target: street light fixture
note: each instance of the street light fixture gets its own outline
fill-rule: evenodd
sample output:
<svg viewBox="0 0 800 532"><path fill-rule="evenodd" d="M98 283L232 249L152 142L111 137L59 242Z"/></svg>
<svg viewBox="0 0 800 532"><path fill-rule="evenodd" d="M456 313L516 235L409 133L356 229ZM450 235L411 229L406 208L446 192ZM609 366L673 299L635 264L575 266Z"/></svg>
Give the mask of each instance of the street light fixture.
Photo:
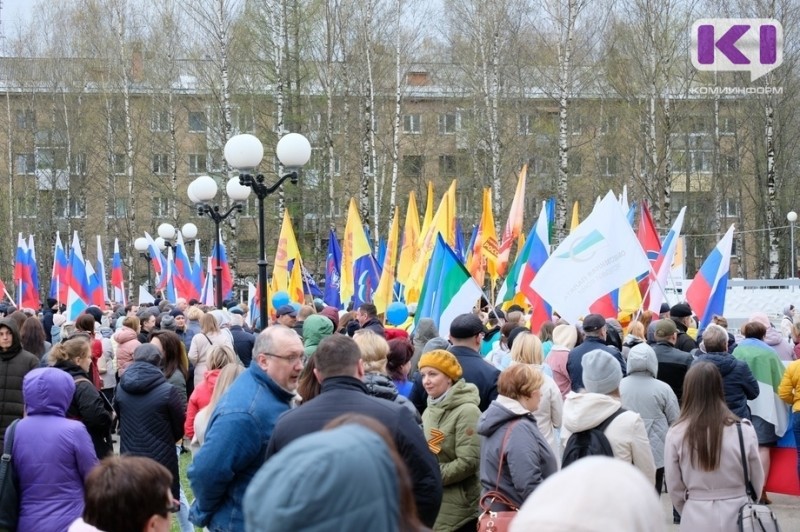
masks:
<svg viewBox="0 0 800 532"><path fill-rule="evenodd" d="M791 267L790 268L790 279L794 279L796 270L795 253L794 236L794 232L795 222L797 221L798 215L795 211L790 211L787 215L787 219L790 224ZM794 285L792 285L792 290L794 290Z"/></svg>
<svg viewBox="0 0 800 532"><path fill-rule="evenodd" d="M254 191L258 199L259 239L259 257L258 261L259 283L259 305L262 328L267 318L267 268L265 238L264 198L276 192L287 178L295 185L298 181L298 171L309 161L311 154L311 144L302 134L290 133L281 138L276 147L276 155L287 172L273 185L269 186L264 183L265 179L263 174L252 175L261 162L264 153L263 146L258 138L249 134L237 135L228 140L223 151L228 164L240 172L238 182L244 187L248 187Z"/></svg>
<svg viewBox="0 0 800 532"><path fill-rule="evenodd" d="M145 259L147 263L148 275L148 290L152 289L151 259L151 257L149 254L149 245L147 239L143 237L140 237L134 240L134 247L139 253L141 257Z"/></svg>
<svg viewBox="0 0 800 532"><path fill-rule="evenodd" d="M222 308L221 249L220 243L221 239L220 228L220 223L236 212L242 212L242 202L246 200L249 195L250 191L247 187L240 186L235 178L227 183L226 190L227 194L234 203L228 211L222 213L219 205L210 205L209 202L213 200L217 193L218 187L214 179L208 176L200 176L191 183L186 191L190 200L197 205L198 215L205 215L210 217L215 225L216 260L215 273L215 304L216 308Z"/></svg>

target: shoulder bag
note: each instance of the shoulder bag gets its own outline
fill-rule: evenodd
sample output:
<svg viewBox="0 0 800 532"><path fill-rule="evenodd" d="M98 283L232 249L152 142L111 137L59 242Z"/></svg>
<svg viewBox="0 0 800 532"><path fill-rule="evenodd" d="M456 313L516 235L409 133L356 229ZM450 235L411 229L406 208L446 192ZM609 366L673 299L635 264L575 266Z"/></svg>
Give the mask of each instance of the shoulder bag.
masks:
<svg viewBox="0 0 800 532"><path fill-rule="evenodd" d="M2 457L0 461L0 529L6 530L15 531L17 527L19 515L19 494L12 459L12 451L16 425L19 420L15 420L9 427L6 433L3 449Z"/></svg>
<svg viewBox="0 0 800 532"><path fill-rule="evenodd" d="M511 434L515 426L521 419L517 419L510 424L504 435L501 450L495 489L488 492L480 498L479 506L482 512L478 519L478 532L505 532L509 530L511 521L516 517L518 510L515 504L499 491L499 484L502 473L506 447ZM511 509L506 511L494 511L491 509L494 502L500 503Z"/></svg>
<svg viewBox="0 0 800 532"><path fill-rule="evenodd" d="M741 425L741 422L736 422L737 427L741 458L745 482L745 486L749 501L740 507L737 520L738 530L741 532L780 532L780 528L776 516L768 506L757 503L758 497L752 484L749 475Z"/></svg>

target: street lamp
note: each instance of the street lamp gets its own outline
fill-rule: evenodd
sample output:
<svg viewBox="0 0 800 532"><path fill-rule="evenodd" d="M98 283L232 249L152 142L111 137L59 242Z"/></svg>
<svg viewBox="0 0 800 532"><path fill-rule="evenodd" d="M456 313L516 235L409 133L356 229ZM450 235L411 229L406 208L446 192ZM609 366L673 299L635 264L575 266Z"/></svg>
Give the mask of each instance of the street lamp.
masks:
<svg viewBox="0 0 800 532"><path fill-rule="evenodd" d="M251 188L258 198L259 240L259 257L258 261L259 283L259 305L262 328L267 318L267 268L265 240L264 198L274 193L289 178L294 185L298 183L298 171L310 160L311 148L309 141L303 135L296 133L289 133L281 138L276 147L276 155L287 172L272 186L265 185L265 176L260 173L254 176L253 173L263 158L263 145L257 137L249 134L237 135L228 140L223 151L228 164L240 172L238 181L242 186Z"/></svg>
<svg viewBox="0 0 800 532"><path fill-rule="evenodd" d="M152 289L151 261L151 257L149 254L149 245L147 239L143 237L140 237L134 240L134 247L139 253L141 257L145 259L147 263L148 273L148 290Z"/></svg>
<svg viewBox="0 0 800 532"><path fill-rule="evenodd" d="M227 194L234 203L228 211L221 213L219 205L211 205L207 203L213 200L217 193L218 187L214 179L208 176L201 176L191 182L187 190L187 194L191 201L197 205L199 216L207 215L212 219L215 225L216 251L215 304L216 308L222 308L221 249L220 243L221 239L220 228L220 223L232 215L234 211L242 212L242 202L246 200L250 193L250 189L240 185L237 179L230 180L226 187Z"/></svg>
<svg viewBox="0 0 800 532"><path fill-rule="evenodd" d="M790 211L787 215L787 219L790 224L790 235L791 257L790 280L795 278L796 265L795 258L794 233L794 229L795 223L797 221L798 215L795 211ZM794 285L792 285L792 290L794 289Z"/></svg>

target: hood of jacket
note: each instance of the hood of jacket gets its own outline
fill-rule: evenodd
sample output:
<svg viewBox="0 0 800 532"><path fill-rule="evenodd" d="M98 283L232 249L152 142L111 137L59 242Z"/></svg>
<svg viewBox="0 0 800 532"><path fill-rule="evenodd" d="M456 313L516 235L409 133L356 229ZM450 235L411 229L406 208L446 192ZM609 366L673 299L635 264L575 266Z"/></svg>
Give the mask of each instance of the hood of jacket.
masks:
<svg viewBox="0 0 800 532"><path fill-rule="evenodd" d="M36 368L25 375L23 382L23 394L27 415L52 415L64 417L74 395L75 385L73 378L62 370L54 368Z"/></svg>
<svg viewBox="0 0 800 532"><path fill-rule="evenodd" d="M527 416L535 422L533 415L528 411L517 401L505 396L499 395L490 405L484 413L480 416L477 427L478 433L482 436L489 437L509 422L523 416Z"/></svg>
<svg viewBox="0 0 800 532"><path fill-rule="evenodd" d="M325 338L333 334L333 324L329 318L318 314L312 314L303 323L303 330L304 347L316 346Z"/></svg>
<svg viewBox="0 0 800 532"><path fill-rule="evenodd" d="M10 347L6 349L0 348L0 357L5 360L12 358L22 351L20 336L16 323L12 318L0 319L0 327L5 327L10 330L12 337L12 343Z"/></svg>
<svg viewBox="0 0 800 532"><path fill-rule="evenodd" d="M455 408L467 404L473 404L477 406L480 404L480 397L478 389L474 384L468 383L462 378L458 381L446 392L446 396L438 403L432 403L430 396L428 399L428 408L440 408L446 410Z"/></svg>
<svg viewBox="0 0 800 532"><path fill-rule="evenodd" d="M396 387L391 379L387 376L380 373L374 373L372 372L365 375L363 380L367 389L367 393L372 396L394 401L398 394Z"/></svg>
<svg viewBox="0 0 800 532"><path fill-rule="evenodd" d="M620 408L621 404L619 400L608 395L593 393L580 393L570 392L565 399L563 411L563 426L572 433L583 431L595 427Z"/></svg>
<svg viewBox="0 0 800 532"><path fill-rule="evenodd" d="M700 354L697 358L697 360L706 360L715 364L720 372L723 379L735 369L737 360L731 355L727 353L708 353L704 354Z"/></svg>
<svg viewBox="0 0 800 532"><path fill-rule="evenodd" d="M645 343L640 343L633 346L628 353L627 366L627 374L630 375L634 373L645 373L654 378L657 378L658 364L657 356L651 346Z"/></svg>
<svg viewBox="0 0 800 532"><path fill-rule="evenodd" d="M128 327L123 326L122 328L113 335L114 340L121 344L137 339L138 335L134 330Z"/></svg>
<svg viewBox="0 0 800 532"><path fill-rule="evenodd" d="M764 342L771 346L771 347L786 343L786 339L779 330L773 327L767 329L764 339Z"/></svg>
<svg viewBox="0 0 800 532"><path fill-rule="evenodd" d="M120 386L128 393L137 395L144 394L167 381L160 369L149 362L143 361L134 361L127 369L120 379Z"/></svg>
<svg viewBox="0 0 800 532"><path fill-rule="evenodd" d="M439 336L436 325L433 319L429 318L421 318L414 330L414 345L423 348L428 341Z"/></svg>
<svg viewBox="0 0 800 532"><path fill-rule="evenodd" d="M219 376L223 368L218 369L210 370L206 371L203 377L204 381L208 387L209 391L213 391Z"/></svg>

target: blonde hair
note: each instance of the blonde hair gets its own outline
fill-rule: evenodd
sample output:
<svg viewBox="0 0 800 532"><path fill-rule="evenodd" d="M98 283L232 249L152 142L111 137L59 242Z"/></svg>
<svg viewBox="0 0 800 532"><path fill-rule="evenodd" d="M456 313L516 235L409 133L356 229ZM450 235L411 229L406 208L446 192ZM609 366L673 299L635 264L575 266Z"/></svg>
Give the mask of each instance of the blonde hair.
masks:
<svg viewBox="0 0 800 532"><path fill-rule="evenodd" d="M542 343L540 339L535 335L526 332L518 335L514 340L511 351L511 357L512 361L521 364L529 364L542 365L544 359Z"/></svg>
<svg viewBox="0 0 800 532"><path fill-rule="evenodd" d="M367 373L371 372L386 373L386 363L390 349L387 341L382 337L370 330L362 329L355 332L353 339L358 346L361 352L361 357L364 363L364 371Z"/></svg>
<svg viewBox="0 0 800 532"><path fill-rule="evenodd" d="M193 306L188 308L184 311L184 315L187 320L199 320L203 316L204 312L198 307Z"/></svg>
<svg viewBox="0 0 800 532"><path fill-rule="evenodd" d="M49 353L48 358L49 365L54 365L59 362L64 361L70 361L76 363L80 360L87 357L91 357L91 345L87 337L80 335L80 336L64 341L53 346Z"/></svg>
<svg viewBox="0 0 800 532"><path fill-rule="evenodd" d="M209 415L209 419L220 399L231 385L245 369L242 365L236 364L227 364L221 371L215 384L213 393L207 406Z"/></svg>
<svg viewBox="0 0 800 532"><path fill-rule="evenodd" d="M207 366L208 370L220 369L223 368L229 364L234 364L237 362L237 358L234 352L230 347L223 345L212 345L206 352Z"/></svg>
<svg viewBox="0 0 800 532"><path fill-rule="evenodd" d="M122 322L122 326L127 327L135 331L135 332L139 332L140 328L140 321L138 317L134 316L126 316Z"/></svg>
<svg viewBox="0 0 800 532"><path fill-rule="evenodd" d="M515 400L530 397L544 385L544 376L540 370L532 366L525 364L517 364L507 368L501 372L497 384L499 394Z"/></svg>
<svg viewBox="0 0 800 532"><path fill-rule="evenodd" d="M205 313L200 319L201 330L204 334L217 333L221 331L215 317L209 313Z"/></svg>
<svg viewBox="0 0 800 532"><path fill-rule="evenodd" d="M633 321L630 325L628 332L628 334L641 339L645 339L645 329L644 324L638 321Z"/></svg>

